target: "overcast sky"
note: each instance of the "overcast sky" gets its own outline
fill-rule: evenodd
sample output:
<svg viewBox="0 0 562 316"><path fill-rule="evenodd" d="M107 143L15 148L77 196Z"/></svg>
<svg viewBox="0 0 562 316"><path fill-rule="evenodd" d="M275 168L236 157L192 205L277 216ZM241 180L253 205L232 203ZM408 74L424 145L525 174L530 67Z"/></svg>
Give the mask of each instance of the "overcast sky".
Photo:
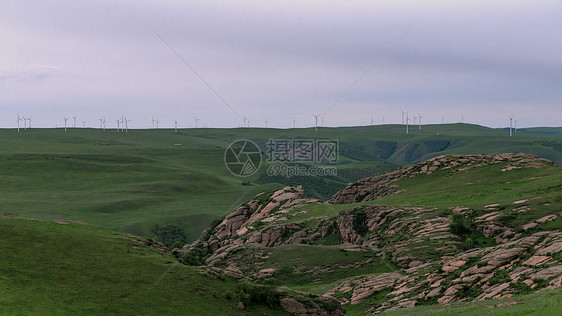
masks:
<svg viewBox="0 0 562 316"><path fill-rule="evenodd" d="M198 116L200 127L238 127L247 117L251 126L284 127L314 125L313 114L324 114L325 126L369 125L373 116L375 123L401 123L401 111L423 116L423 123L459 122L463 121L494 127L508 126L510 114L519 120L519 126L562 126L562 3L558 1L357 1L225 1L53 0L47 1L1 0L0 7L0 127L16 127L16 114L32 117L34 127L64 126L63 118L78 115L77 125L99 127L99 118L104 115L109 127L116 126L115 119L125 115L133 128L150 128L152 116L160 120L160 127L171 127L177 119L180 127L193 127ZM225 100L226 104L190 69L189 65ZM151 27L186 61L188 66L152 31Z"/></svg>

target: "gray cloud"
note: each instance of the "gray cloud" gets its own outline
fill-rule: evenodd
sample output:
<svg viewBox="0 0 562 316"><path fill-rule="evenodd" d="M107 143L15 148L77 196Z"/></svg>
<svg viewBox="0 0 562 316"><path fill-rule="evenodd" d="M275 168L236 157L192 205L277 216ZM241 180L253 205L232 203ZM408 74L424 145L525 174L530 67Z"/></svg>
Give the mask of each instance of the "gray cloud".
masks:
<svg viewBox="0 0 562 316"><path fill-rule="evenodd" d="M78 3L70 0L28 1L0 3L0 34L7 49L0 52L0 106L2 110L1 126L13 126L11 118L18 112L33 113L38 126L52 127L60 123L63 115L79 115L95 127L98 116L117 117L127 114L135 128L148 127L152 116L158 116L168 127L178 118L182 126L192 126L196 115L205 126L239 126L241 122L146 26L151 25L239 112L260 124L267 118L271 126L289 127L295 117L299 126L309 126L314 122L311 114L325 111L373 64L406 29L415 24L413 31L326 116L326 125L369 124L371 115L387 122L400 122L400 109L423 113L428 123L438 123L443 115L458 121L463 113L471 122L504 127L509 115L521 116L521 125L561 125L558 116L561 93L562 47L558 32L562 25L557 15L562 5L553 1L526 2L510 1L489 2L481 1L462 2L436 1L412 4L408 1L274 1L262 2L102 0Z"/></svg>

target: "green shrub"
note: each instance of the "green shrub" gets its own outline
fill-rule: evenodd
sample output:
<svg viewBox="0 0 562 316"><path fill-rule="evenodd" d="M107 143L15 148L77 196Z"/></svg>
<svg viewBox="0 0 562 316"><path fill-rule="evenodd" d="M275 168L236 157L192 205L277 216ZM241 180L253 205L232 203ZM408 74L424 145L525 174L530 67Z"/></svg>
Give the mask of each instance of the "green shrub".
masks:
<svg viewBox="0 0 562 316"><path fill-rule="evenodd" d="M537 290L538 289L546 287L549 283L548 280L542 279L536 279L534 280L533 280L536 285Z"/></svg>
<svg viewBox="0 0 562 316"><path fill-rule="evenodd" d="M353 219L353 228L358 234L362 236L366 234L368 231L367 222L366 218L367 219L365 211L360 209L359 209L352 211Z"/></svg>
<svg viewBox="0 0 562 316"><path fill-rule="evenodd" d="M474 241L470 237L466 239L465 242L464 242L467 249L470 249L474 247Z"/></svg>
<svg viewBox="0 0 562 316"><path fill-rule="evenodd" d="M275 308L279 306L280 302L281 294L276 291L273 287L264 285L260 285L252 283L245 281L240 286L239 297L240 295L240 300L245 306L249 306L253 304L265 305L271 308Z"/></svg>
<svg viewBox="0 0 562 316"><path fill-rule="evenodd" d="M519 282L514 282L509 284L509 288L516 294L528 294L532 292L532 291L531 287L526 284L522 282L518 281Z"/></svg>
<svg viewBox="0 0 562 316"><path fill-rule="evenodd" d="M483 291L481 287L476 286L464 285L456 294L457 297L462 298L474 298L481 294Z"/></svg>
<svg viewBox="0 0 562 316"><path fill-rule="evenodd" d="M160 242L167 246L168 248L172 248L175 242L179 241L181 243L186 243L186 238L184 233L183 228L177 225L170 225L172 224L161 227L157 225L153 228L153 232L156 236Z"/></svg>
<svg viewBox="0 0 562 316"><path fill-rule="evenodd" d="M200 266L205 264L205 254L201 248L195 248L185 254L184 262L186 265L195 266Z"/></svg>
<svg viewBox="0 0 562 316"><path fill-rule="evenodd" d="M488 281L491 285L508 282L511 281L511 278L506 270L502 269L503 270L497 270L494 274Z"/></svg>
<svg viewBox="0 0 562 316"><path fill-rule="evenodd" d="M437 297L434 297L430 298L418 299L416 302L416 306L433 305L438 304Z"/></svg>
<svg viewBox="0 0 562 316"><path fill-rule="evenodd" d="M451 232L454 234L460 236L458 237L463 237L471 233L472 231L468 221L467 220L463 215L459 214L453 214L452 219L452 221L449 227Z"/></svg>

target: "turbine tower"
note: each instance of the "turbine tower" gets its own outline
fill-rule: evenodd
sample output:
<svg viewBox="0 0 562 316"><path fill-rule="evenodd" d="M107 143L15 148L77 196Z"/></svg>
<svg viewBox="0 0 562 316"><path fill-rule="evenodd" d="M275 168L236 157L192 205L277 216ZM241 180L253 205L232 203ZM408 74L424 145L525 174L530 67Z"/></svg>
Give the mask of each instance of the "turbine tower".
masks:
<svg viewBox="0 0 562 316"><path fill-rule="evenodd" d="M177 120L173 121L175 122L175 132L177 135L177 127L178 121Z"/></svg>
<svg viewBox="0 0 562 316"><path fill-rule="evenodd" d="M199 120L196 116L195 118L195 128L198 128L198 122Z"/></svg>
<svg viewBox="0 0 562 316"><path fill-rule="evenodd" d="M100 125L100 129L103 129L103 118L99 118Z"/></svg>
<svg viewBox="0 0 562 316"><path fill-rule="evenodd" d="M65 133L67 130L67 122L69 118L64 117L65 124L64 122Z"/></svg>
<svg viewBox="0 0 562 316"><path fill-rule="evenodd" d="M107 120L106 122L105 117L102 117L103 121L102 120L103 126L103 130L105 131L106 130L106 126Z"/></svg>
<svg viewBox="0 0 562 316"><path fill-rule="evenodd" d="M512 135L512 128L513 118L511 115L510 120L510 138Z"/></svg>
<svg viewBox="0 0 562 316"><path fill-rule="evenodd" d="M371 118L371 126L374 126L374 120L372 115Z"/></svg>
<svg viewBox="0 0 562 316"><path fill-rule="evenodd" d="M422 118L423 118L421 114L419 113L418 112L418 116L419 122L418 120L419 124L419 130L423 129L422 128Z"/></svg>
<svg viewBox="0 0 562 316"><path fill-rule="evenodd" d="M517 130L517 126L518 120L514 120L514 131L516 134Z"/></svg>
<svg viewBox="0 0 562 316"><path fill-rule="evenodd" d="M85 126L86 122L87 121L82 121L83 128L87 127Z"/></svg>
<svg viewBox="0 0 562 316"><path fill-rule="evenodd" d="M73 128L76 128L76 120L78 116L73 116Z"/></svg>
<svg viewBox="0 0 562 316"><path fill-rule="evenodd" d="M405 112L402 110L401 109L402 115L402 125L404 125L405 121L404 120L404 116Z"/></svg>
<svg viewBox="0 0 562 316"><path fill-rule="evenodd" d="M120 120L118 119L115 120L117 124L117 130L119 133L120 129Z"/></svg>
<svg viewBox="0 0 562 316"><path fill-rule="evenodd" d="M17 131L20 132L20 121L24 120L18 115L20 114L17 114L17 115Z"/></svg>
<svg viewBox="0 0 562 316"><path fill-rule="evenodd" d="M268 126L268 122L266 118L264 124L265 128L269 127Z"/></svg>
<svg viewBox="0 0 562 316"><path fill-rule="evenodd" d="M313 114L313 115L315 118L315 132L319 131L318 130L318 116L319 118L320 114L317 115Z"/></svg>
<svg viewBox="0 0 562 316"><path fill-rule="evenodd" d="M406 115L406 134L409 134L409 116L407 112L405 113Z"/></svg>
<svg viewBox="0 0 562 316"><path fill-rule="evenodd" d="M29 121L29 128L30 128L33 126L31 125L32 119L30 115L29 118L26 119Z"/></svg>
<svg viewBox="0 0 562 316"><path fill-rule="evenodd" d="M132 121L124 117L125 127L125 132L128 132L128 122L130 122Z"/></svg>

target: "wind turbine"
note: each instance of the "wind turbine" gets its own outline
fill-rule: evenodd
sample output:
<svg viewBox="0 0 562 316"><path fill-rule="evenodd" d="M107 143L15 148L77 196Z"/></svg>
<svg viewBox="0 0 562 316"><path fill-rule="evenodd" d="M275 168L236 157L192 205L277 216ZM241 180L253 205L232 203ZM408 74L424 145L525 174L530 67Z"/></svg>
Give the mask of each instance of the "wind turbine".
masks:
<svg viewBox="0 0 562 316"><path fill-rule="evenodd" d="M442 116L442 124L444 124L444 116Z"/></svg>
<svg viewBox="0 0 562 316"><path fill-rule="evenodd" d="M517 130L517 126L518 120L514 120L515 125L514 126L514 131L516 134Z"/></svg>
<svg viewBox="0 0 562 316"><path fill-rule="evenodd" d="M243 118L243 127L247 127L247 119L244 115Z"/></svg>
<svg viewBox="0 0 562 316"><path fill-rule="evenodd" d="M413 118L413 122L414 120L413 125L415 126L416 125L417 117L414 113Z"/></svg>
<svg viewBox="0 0 562 316"><path fill-rule="evenodd" d="M195 128L198 128L198 122L199 120L196 116L195 118Z"/></svg>
<svg viewBox="0 0 562 316"><path fill-rule="evenodd" d="M178 121L177 120L173 121L175 122L175 133L177 133L177 127Z"/></svg>
<svg viewBox="0 0 562 316"><path fill-rule="evenodd" d="M85 128L86 121L82 121L83 128Z"/></svg>
<svg viewBox="0 0 562 316"><path fill-rule="evenodd" d="M29 121L29 128L30 128L33 126L31 125L32 119L30 115L29 118L26 119Z"/></svg>
<svg viewBox="0 0 562 316"><path fill-rule="evenodd" d="M156 127L158 130L159 126L159 122L160 122L157 117L156 122Z"/></svg>
<svg viewBox="0 0 562 316"><path fill-rule="evenodd" d="M297 127L296 126L296 121L297 120L293 119L293 128Z"/></svg>
<svg viewBox="0 0 562 316"><path fill-rule="evenodd" d="M268 122L266 118L264 124L265 128L269 127L268 126Z"/></svg>
<svg viewBox="0 0 562 316"><path fill-rule="evenodd" d="M384 126L385 122L385 116L382 116L382 123Z"/></svg>
<svg viewBox="0 0 562 316"><path fill-rule="evenodd" d="M17 131L20 132L20 121L24 120L18 115L20 114L17 114L17 115Z"/></svg>
<svg viewBox="0 0 562 316"><path fill-rule="evenodd" d="M67 122L69 118L64 117L65 124L64 122L65 133L67 130Z"/></svg>
<svg viewBox="0 0 562 316"><path fill-rule="evenodd" d="M404 125L404 116L405 112L402 110L401 109L402 115L402 125Z"/></svg>
<svg viewBox="0 0 562 316"><path fill-rule="evenodd" d="M78 116L73 116L73 128L76 128L76 120Z"/></svg>
<svg viewBox="0 0 562 316"><path fill-rule="evenodd" d="M421 114L419 113L418 112L419 124L419 130L423 129L422 128L422 118L423 118Z"/></svg>
<svg viewBox="0 0 562 316"><path fill-rule="evenodd" d="M315 130L317 133L318 129L318 118L320 115L321 114L315 115L314 113L313 115L315 118Z"/></svg>
<svg viewBox="0 0 562 316"><path fill-rule="evenodd" d="M464 115L461 115L461 123L464 124Z"/></svg>
<svg viewBox="0 0 562 316"><path fill-rule="evenodd" d="M120 129L120 120L118 119L115 120L117 124L117 130L119 133Z"/></svg>
<svg viewBox="0 0 562 316"><path fill-rule="evenodd" d="M128 122L132 121L130 120L125 117L122 119L124 119L125 125L125 132L128 132Z"/></svg>
<svg viewBox="0 0 562 316"><path fill-rule="evenodd" d="M406 134L409 134L409 116L407 112L406 113Z"/></svg>
<svg viewBox="0 0 562 316"><path fill-rule="evenodd" d="M510 120L510 138L512 135L512 126L513 118L511 115Z"/></svg>
<svg viewBox="0 0 562 316"><path fill-rule="evenodd" d="M372 115L371 118L371 126L374 126L374 120Z"/></svg>
<svg viewBox="0 0 562 316"><path fill-rule="evenodd" d="M103 118L99 118L100 125L100 129L103 129Z"/></svg>
<svg viewBox="0 0 562 316"><path fill-rule="evenodd" d="M103 130L105 131L106 130L106 126L107 120L106 122L105 117L102 117L103 121L102 120L103 126Z"/></svg>

